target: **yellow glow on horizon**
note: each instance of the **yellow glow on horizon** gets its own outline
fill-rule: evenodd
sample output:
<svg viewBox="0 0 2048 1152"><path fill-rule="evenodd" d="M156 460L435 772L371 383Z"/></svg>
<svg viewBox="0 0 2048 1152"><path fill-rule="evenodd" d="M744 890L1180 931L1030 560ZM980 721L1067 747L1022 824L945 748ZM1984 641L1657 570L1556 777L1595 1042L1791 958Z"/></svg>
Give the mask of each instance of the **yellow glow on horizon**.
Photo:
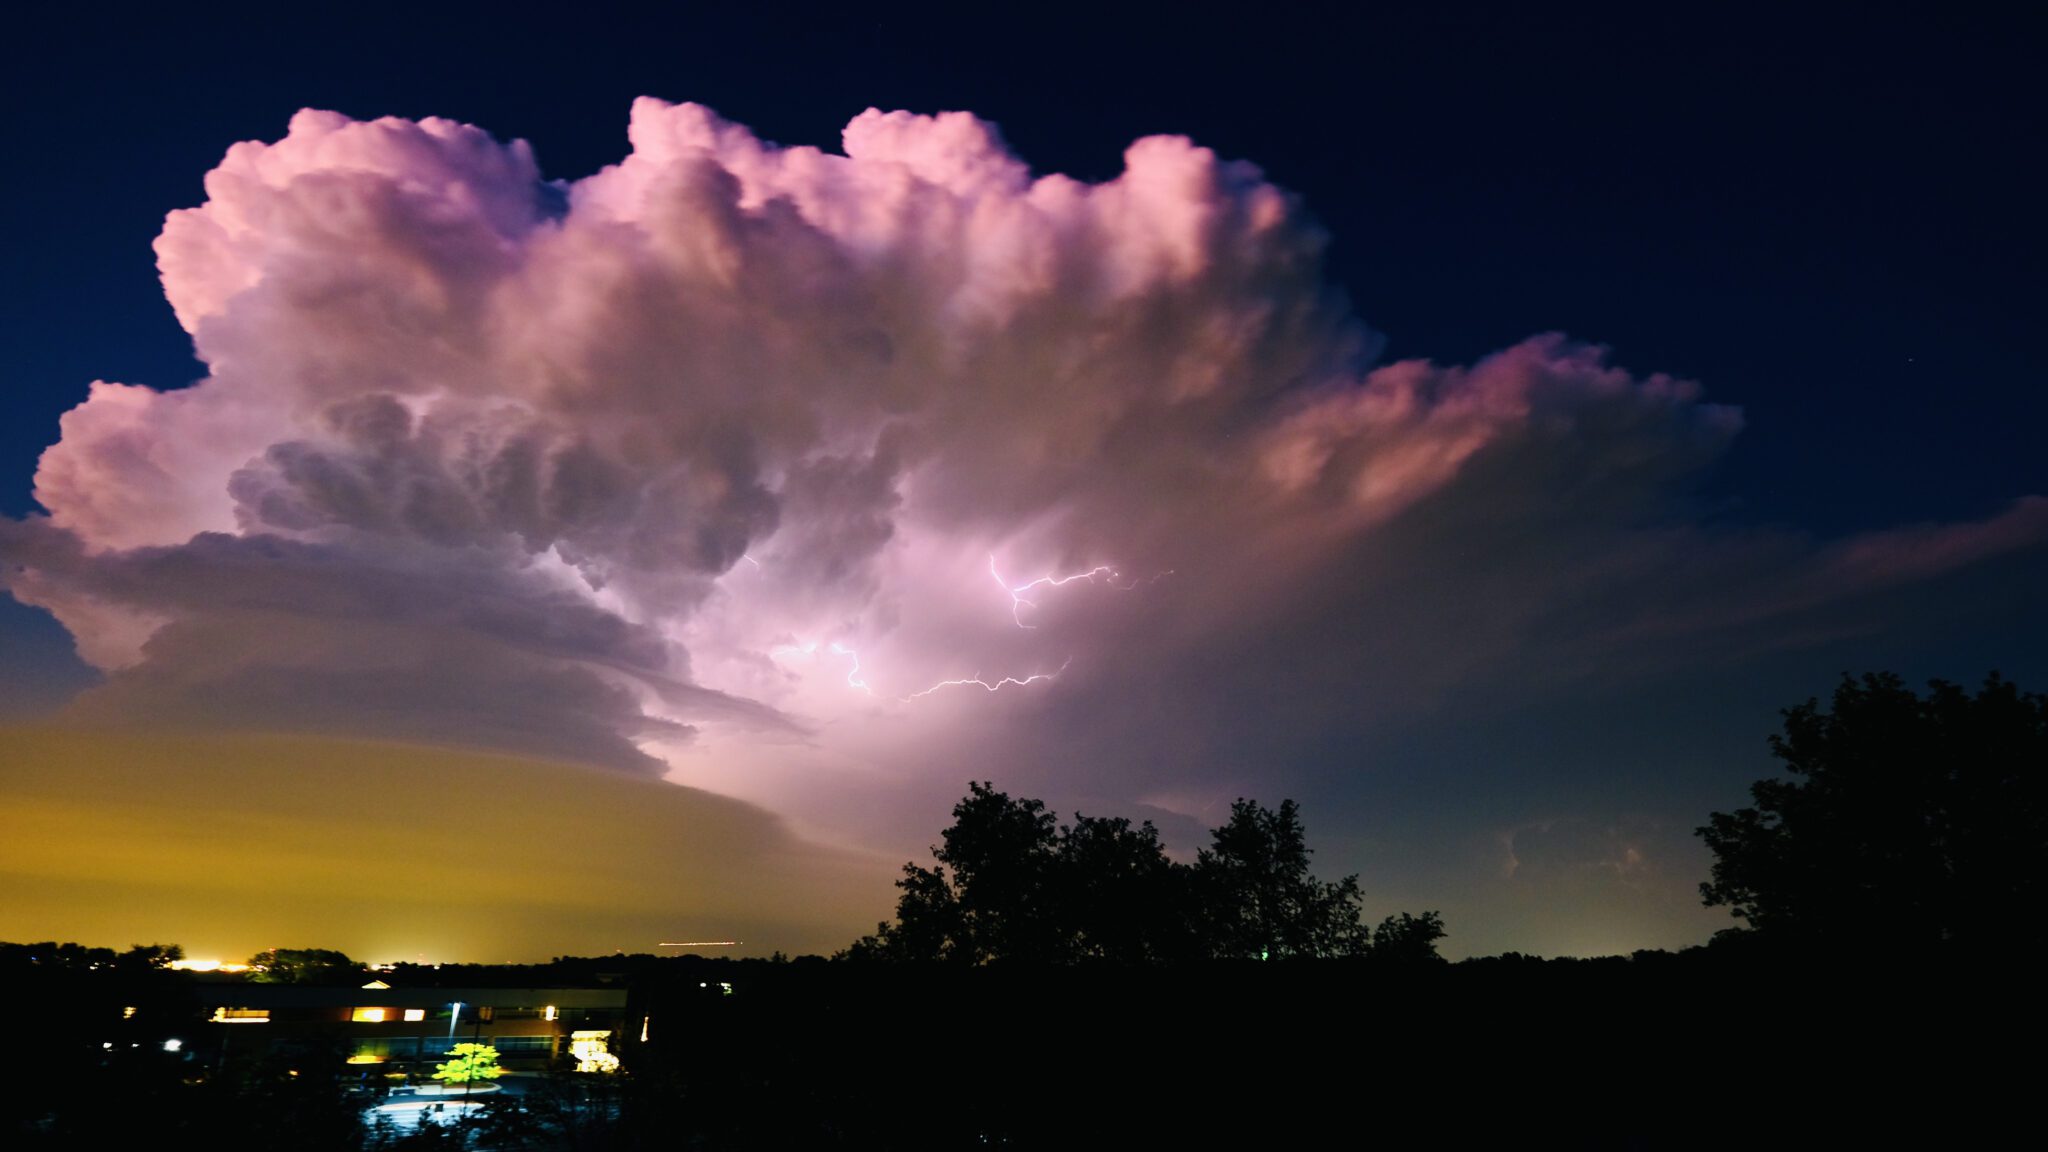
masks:
<svg viewBox="0 0 2048 1152"><path fill-rule="evenodd" d="M0 726L0 809L8 813L0 844L0 939L172 940L196 952L180 969L224 973L247 968L208 957L251 955L280 943L336 948L354 955L510 960L609 954L623 940L664 941L678 922L730 925L759 951L830 952L866 931L894 905L891 881L901 862L818 847L798 839L772 815L747 804L672 783L492 753L314 737L124 733ZM446 820L448 797L462 796L462 819ZM509 837L523 845L514 855L502 851Z"/></svg>

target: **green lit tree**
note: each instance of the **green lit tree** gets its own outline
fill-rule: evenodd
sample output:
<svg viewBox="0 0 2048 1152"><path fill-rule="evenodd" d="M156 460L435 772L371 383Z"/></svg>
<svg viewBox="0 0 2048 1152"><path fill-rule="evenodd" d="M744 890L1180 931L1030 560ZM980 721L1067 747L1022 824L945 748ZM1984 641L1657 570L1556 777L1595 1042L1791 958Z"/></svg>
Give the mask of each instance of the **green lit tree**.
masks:
<svg viewBox="0 0 2048 1152"><path fill-rule="evenodd" d="M493 1046L476 1043L458 1043L450 1053L451 1059L439 1066L432 1078L451 1084L463 1084L496 1079L504 1072L498 1065L499 1053Z"/></svg>

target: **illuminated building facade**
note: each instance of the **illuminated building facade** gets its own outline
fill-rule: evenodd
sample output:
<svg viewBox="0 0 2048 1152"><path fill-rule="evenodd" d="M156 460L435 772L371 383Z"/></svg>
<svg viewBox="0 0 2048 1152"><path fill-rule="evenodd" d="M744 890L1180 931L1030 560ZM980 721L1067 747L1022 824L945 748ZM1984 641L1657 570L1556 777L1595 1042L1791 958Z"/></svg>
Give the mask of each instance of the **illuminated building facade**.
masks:
<svg viewBox="0 0 2048 1152"><path fill-rule="evenodd" d="M594 1054L612 1051L623 1036L627 998L625 989L559 988L391 988L380 981L361 988L236 983L204 986L197 991L213 1037L210 1050L240 1050L279 1042L342 1039L353 1063L409 1068L441 1061L457 1043L476 1042L496 1047L502 1067L540 1068L565 1055L586 1063Z"/></svg>

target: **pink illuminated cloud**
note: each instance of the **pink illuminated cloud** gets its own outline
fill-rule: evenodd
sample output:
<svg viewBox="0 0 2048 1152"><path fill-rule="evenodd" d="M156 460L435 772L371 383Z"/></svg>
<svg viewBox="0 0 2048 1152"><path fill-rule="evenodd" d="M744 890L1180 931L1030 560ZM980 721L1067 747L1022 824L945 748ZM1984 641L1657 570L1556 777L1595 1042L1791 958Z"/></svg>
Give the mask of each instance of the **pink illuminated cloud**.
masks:
<svg viewBox="0 0 2048 1152"><path fill-rule="evenodd" d="M1372 362L1380 342L1323 277L1324 234L1257 169L1173 136L1137 140L1103 183L1036 174L975 116L865 112L846 127L840 151L772 145L696 104L634 103L628 156L579 181L545 179L530 149L463 124L300 113L280 141L237 143L207 178L203 204L171 213L156 248L167 300L210 371L184 390L96 382L40 461L35 493L48 515L0 523L0 586L59 618L107 680L73 704L73 717L103 723L303 731L492 747L707 783L855 841L927 826L962 778L1010 771L1086 797L1212 796L1256 782L1256 752L1280 735L1425 713L1459 685L1642 668L1672 636L1773 641L1800 611L2037 545L2048 532L2037 501L1993 519L1825 541L1703 524L1684 496L1741 430L1741 415L1689 382L1622 369L1598 346L1540 334L1468 366Z"/></svg>

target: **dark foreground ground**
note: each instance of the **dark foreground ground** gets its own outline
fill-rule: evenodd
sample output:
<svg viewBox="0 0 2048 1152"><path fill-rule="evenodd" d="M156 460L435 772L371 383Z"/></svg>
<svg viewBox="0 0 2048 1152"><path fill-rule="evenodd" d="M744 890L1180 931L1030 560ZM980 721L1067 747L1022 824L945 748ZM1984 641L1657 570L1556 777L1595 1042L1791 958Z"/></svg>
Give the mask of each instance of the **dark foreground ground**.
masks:
<svg viewBox="0 0 2048 1152"><path fill-rule="evenodd" d="M1976 1147L2036 1131L2043 1001L2038 980L2017 966L1730 959L1703 952L1596 961L1487 960L1412 969L1347 963L1210 965L1182 970L957 971L849 965L616 958L502 972L507 983L624 980L632 989L631 1014L664 1023L621 1044L626 1074L608 1081L559 1076L569 1106L528 1116L508 1112L471 1132L470 1146L553 1148L1306 1148L1398 1144L1632 1148L1838 1147L1849 1141ZM82 1023L141 993L74 974L15 989L18 1029L7 1048L0 1146L11 1148L362 1148L347 1073L305 1053L291 1077L268 1065L205 1072L164 1053L108 1051ZM469 968L386 977L476 984L495 970ZM146 992L175 1003L181 976L153 973Z"/></svg>

